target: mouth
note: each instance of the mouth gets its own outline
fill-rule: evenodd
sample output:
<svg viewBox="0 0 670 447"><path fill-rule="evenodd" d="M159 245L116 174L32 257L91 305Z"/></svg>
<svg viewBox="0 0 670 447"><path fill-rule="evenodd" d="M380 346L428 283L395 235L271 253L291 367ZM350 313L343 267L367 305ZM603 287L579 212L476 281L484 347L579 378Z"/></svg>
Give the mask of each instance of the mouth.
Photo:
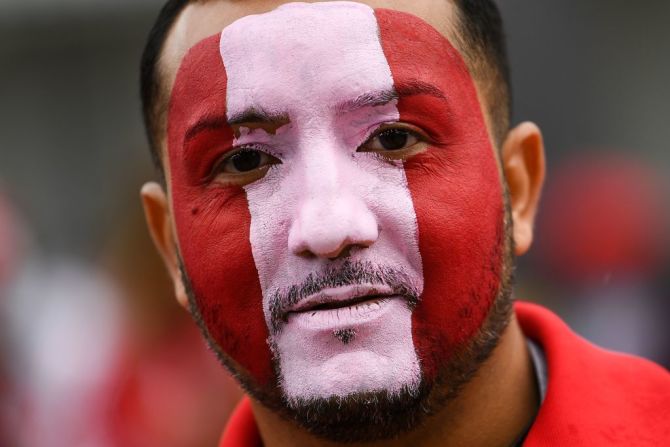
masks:
<svg viewBox="0 0 670 447"><path fill-rule="evenodd" d="M289 325L311 330L328 330L346 327L356 327L376 319L385 313L391 302L406 302L406 300L389 286L383 285L358 284L342 286L324 289L301 300L286 309L281 316L281 326Z"/></svg>
<svg viewBox="0 0 670 447"><path fill-rule="evenodd" d="M325 312L343 309L361 309L366 307L370 307L394 296L393 290L389 287L384 285L351 285L325 289L316 294L309 296L287 310L287 316L291 314Z"/></svg>

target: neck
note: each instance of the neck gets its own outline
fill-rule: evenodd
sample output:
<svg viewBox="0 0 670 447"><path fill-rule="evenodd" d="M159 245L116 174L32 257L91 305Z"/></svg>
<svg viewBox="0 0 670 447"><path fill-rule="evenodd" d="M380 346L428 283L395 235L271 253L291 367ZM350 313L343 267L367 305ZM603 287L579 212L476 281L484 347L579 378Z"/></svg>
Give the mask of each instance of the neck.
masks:
<svg viewBox="0 0 670 447"><path fill-rule="evenodd" d="M481 366L474 378L464 386L459 395L445 406L441 411L427 419L420 427L396 439L364 444L346 444L350 447L358 445L368 447L384 446L389 447L402 446L421 447L444 446L510 446L534 418L539 402L533 367L523 334L514 315L490 357ZM262 439L265 447L299 446L304 447L335 447L341 445L315 437L291 422L281 418L253 400L252 405Z"/></svg>

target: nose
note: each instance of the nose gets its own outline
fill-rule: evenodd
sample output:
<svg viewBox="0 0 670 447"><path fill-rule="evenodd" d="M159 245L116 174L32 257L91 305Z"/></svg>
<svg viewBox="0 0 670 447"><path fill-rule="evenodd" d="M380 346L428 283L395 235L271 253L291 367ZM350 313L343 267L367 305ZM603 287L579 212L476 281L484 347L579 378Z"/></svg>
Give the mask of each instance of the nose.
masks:
<svg viewBox="0 0 670 447"><path fill-rule="evenodd" d="M315 197L307 201L301 206L289 232L289 248L293 254L300 256L316 257L332 259L347 256L353 247L366 248L374 244L378 237L378 225L375 217L362 200L350 194L343 192L339 196L323 197Z"/></svg>
<svg viewBox="0 0 670 447"><path fill-rule="evenodd" d="M294 255L332 259L348 255L352 248L358 247L367 248L376 242L379 232L377 219L366 203L363 174L349 156L336 145L332 145L327 137L313 141L310 149L317 148L319 150L304 150L301 166L295 172L298 177L297 207L294 212L288 236L288 248Z"/></svg>
<svg viewBox="0 0 670 447"><path fill-rule="evenodd" d="M379 234L378 220L366 202L366 177L352 157L348 156L346 150L333 143L334 139L328 134L322 136L318 133L303 150L301 161L294 171L297 188L296 197L297 201L288 235L288 249L295 256L334 259L347 256L355 248L368 248L377 241Z"/></svg>

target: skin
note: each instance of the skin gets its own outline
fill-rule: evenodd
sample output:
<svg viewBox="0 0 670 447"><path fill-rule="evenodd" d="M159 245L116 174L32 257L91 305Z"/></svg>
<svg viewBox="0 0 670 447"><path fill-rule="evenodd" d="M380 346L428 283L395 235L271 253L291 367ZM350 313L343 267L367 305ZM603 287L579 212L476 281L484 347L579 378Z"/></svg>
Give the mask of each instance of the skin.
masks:
<svg viewBox="0 0 670 447"><path fill-rule="evenodd" d="M439 413L428 419L424 425L394 441L387 441L382 445L502 445L509 445L528 423L537 408L537 399L532 369L522 334L516 320L512 319L491 356L482 366L475 378L468 383L456 399L452 401ZM531 244L533 223L544 175L544 160L542 138L539 130L533 123L522 123L510 131L496 159L499 168L504 175L510 195L512 230L516 256L525 253ZM162 68L167 86L172 89L176 72L186 51L204 38L216 33L240 17L274 9L283 2L267 1L253 1L237 2L214 1L201 4L192 4L185 9L168 38L162 60ZM170 198L171 182L169 159L163 156L166 175L167 193L157 183L146 183L141 192L150 232L165 261L173 280L178 301L186 307L188 302L182 277L178 265L178 244ZM335 445L316 438L293 424L279 417L255 401L253 405L260 431L266 446L295 445ZM453 6L448 2L432 2L427 0L414 2L365 2L374 8L380 7L409 12L429 23L445 36L454 37ZM486 106L485 85L477 82L476 87L481 102ZM333 247L327 247L321 255L332 256ZM485 113L484 118L491 135L490 116ZM342 251L348 247L336 247Z"/></svg>

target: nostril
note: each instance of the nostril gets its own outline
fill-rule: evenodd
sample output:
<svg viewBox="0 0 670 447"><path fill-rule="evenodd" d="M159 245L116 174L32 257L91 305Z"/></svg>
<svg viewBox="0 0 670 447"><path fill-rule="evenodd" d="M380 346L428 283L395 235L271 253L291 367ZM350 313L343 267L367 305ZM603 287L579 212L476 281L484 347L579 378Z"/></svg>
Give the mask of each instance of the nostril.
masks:
<svg viewBox="0 0 670 447"><path fill-rule="evenodd" d="M295 255L301 258L307 259L311 259L316 257L317 256L308 249L303 249L305 250L302 250L295 252Z"/></svg>
<svg viewBox="0 0 670 447"><path fill-rule="evenodd" d="M336 251L325 256L330 260L336 260L342 258L346 258L352 256L353 252L362 250L370 247L373 243L357 243L353 244L347 244L342 248L338 251Z"/></svg>
<svg viewBox="0 0 670 447"><path fill-rule="evenodd" d="M351 254L351 250L353 246L349 245L343 248L338 252L334 252L330 254L325 255L330 261L335 260L339 258L345 258L350 256Z"/></svg>

